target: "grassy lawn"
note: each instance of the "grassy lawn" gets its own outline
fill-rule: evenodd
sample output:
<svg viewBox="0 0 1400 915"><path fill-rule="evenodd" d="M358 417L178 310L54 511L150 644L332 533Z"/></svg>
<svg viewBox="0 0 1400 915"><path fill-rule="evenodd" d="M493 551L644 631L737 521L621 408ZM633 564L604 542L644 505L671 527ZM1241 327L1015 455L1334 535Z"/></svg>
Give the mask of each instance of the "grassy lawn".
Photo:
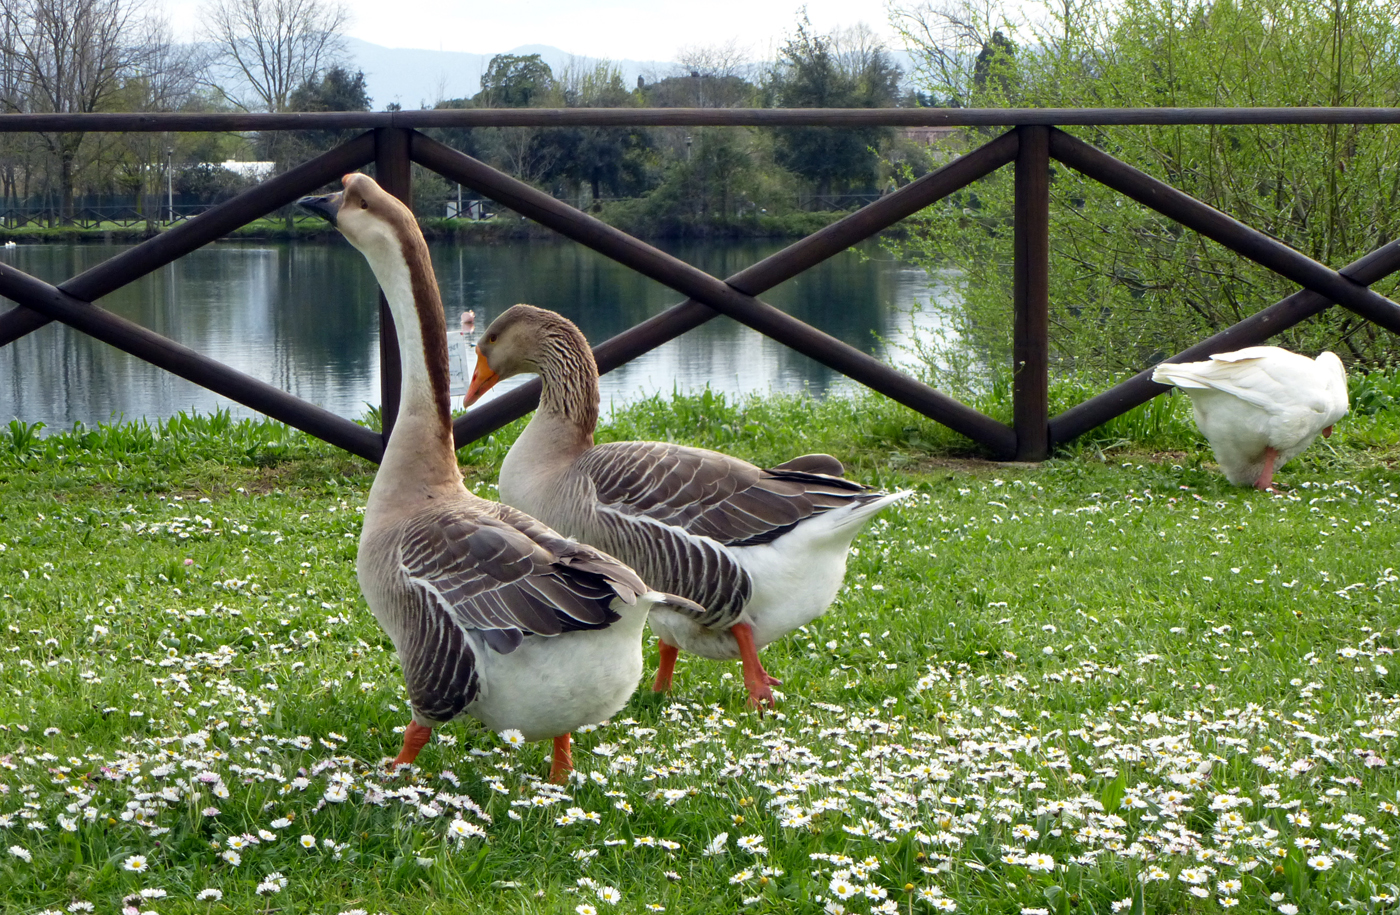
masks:
<svg viewBox="0 0 1400 915"><path fill-rule="evenodd" d="M32 438L20 423L0 436L0 908L7 912L575 912L1211 912L1393 912L1400 892L1400 659L1400 412L1395 381L1378 380L1335 436L1281 471L1281 495L1231 488L1215 473L1179 399L1162 399L1042 466L985 464L937 428L875 398L852 401L658 399L617 414L600 438L659 437L718 447L763 463L823 449L843 458L858 479L916 491L858 539L843 593L826 617L766 650L765 665L785 682L776 714L747 712L738 667L683 656L672 695L641 690L618 719L577 737L577 780L563 789L546 784L547 745L511 748L470 720L443 727L408 777L383 774L408 716L397 661L358 593L352 562L372 468L277 426L206 417ZM471 486L485 496L516 426L461 454Z"/></svg>

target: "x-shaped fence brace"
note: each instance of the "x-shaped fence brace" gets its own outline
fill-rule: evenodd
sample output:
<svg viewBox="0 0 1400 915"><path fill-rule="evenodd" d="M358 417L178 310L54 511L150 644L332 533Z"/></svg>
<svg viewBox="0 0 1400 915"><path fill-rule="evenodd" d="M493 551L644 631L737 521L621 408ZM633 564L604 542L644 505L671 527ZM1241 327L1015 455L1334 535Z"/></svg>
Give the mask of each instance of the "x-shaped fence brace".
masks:
<svg viewBox="0 0 1400 915"><path fill-rule="evenodd" d="M1366 287L1400 268L1400 241L1388 243L1337 272L1046 123L1023 123L977 149L722 281L409 127L378 127L55 287L0 263L0 293L18 305L0 316L0 347L55 319L193 382L370 460L379 460L396 411L400 380L393 326L381 296L381 375L384 434L376 433L215 361L93 304L95 300L357 168L374 163L380 184L403 200L412 200L410 163L415 162L681 293L688 299L595 347L599 371L607 372L723 313L982 444L997 459L1042 460L1051 449L1170 389L1150 381L1150 368L1053 418L1048 416L1049 164L1051 157L1300 285L1304 289L1169 359L1184 361L1259 343L1336 303L1395 333L1400 333L1400 306ZM1008 426L759 300L760 294L1012 162L1015 168L1013 379L1013 426ZM536 408L541 388L535 379L469 412L453 423L457 446L472 442Z"/></svg>

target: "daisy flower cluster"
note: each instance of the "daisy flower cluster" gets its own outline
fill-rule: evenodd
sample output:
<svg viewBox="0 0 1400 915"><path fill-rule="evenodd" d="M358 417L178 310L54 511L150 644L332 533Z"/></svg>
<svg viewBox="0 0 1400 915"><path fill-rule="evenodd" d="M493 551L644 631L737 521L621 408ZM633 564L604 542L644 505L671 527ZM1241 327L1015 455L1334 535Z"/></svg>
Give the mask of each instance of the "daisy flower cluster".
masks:
<svg viewBox="0 0 1400 915"><path fill-rule="evenodd" d="M671 697L640 696L614 721L576 733L578 770L566 786L547 783L546 747L465 723L444 727L412 768L388 771L408 709L391 646L361 607L352 574L359 500L337 496L314 507L283 495L248 496L244 513L163 502L103 517L32 520L32 530L67 537L84 525L173 550L160 572L112 571L118 586L52 615L63 581L61 564L31 565L0 598L0 670L9 698L0 718L0 873L0 903L19 897L60 912L240 909L379 910L389 903L359 900L370 871L389 898L424 900L449 885L466 906L503 899L565 912L738 910L829 913L1246 910L1383 912L1395 907L1400 809L1395 599L1393 484L1314 483L1273 498L1165 487L1163 468L1117 476L1117 490L1057 496L1048 481L959 478L923 492L872 524L853 552L845 594L827 616L768 649L789 690L776 712L749 713L734 667L686 658ZM263 560L280 536L319 550L272 573ZM1267 555L1235 548L1251 527L1279 532L1279 549ZM182 562L191 539L222 557L217 577ZM1011 593L995 572L1019 566L1025 593ZM113 862L104 874L75 867L78 856ZM1313 549L1334 538L1353 545L1343 552Z"/></svg>

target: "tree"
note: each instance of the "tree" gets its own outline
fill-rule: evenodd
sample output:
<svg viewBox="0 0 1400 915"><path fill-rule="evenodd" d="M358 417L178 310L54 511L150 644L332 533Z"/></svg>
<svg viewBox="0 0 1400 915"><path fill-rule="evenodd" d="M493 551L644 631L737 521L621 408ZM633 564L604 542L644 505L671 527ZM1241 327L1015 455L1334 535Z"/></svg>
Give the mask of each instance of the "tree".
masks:
<svg viewBox="0 0 1400 915"><path fill-rule="evenodd" d="M4 102L8 110L53 113L87 113L109 110L128 81L150 72L170 45L161 22L144 18L137 3L120 0L10 0L2 7L6 94ZM56 163L61 216L66 222L72 218L76 163L86 135L81 131L42 135L43 142Z"/></svg>
<svg viewBox="0 0 1400 915"><path fill-rule="evenodd" d="M721 108L752 105L757 90L752 81L754 67L745 51L731 41L727 44L709 47L685 47L679 52L675 69L669 76L641 88L647 104L654 107Z"/></svg>
<svg viewBox="0 0 1400 915"><path fill-rule="evenodd" d="M1016 91L1016 48L1013 42L1005 36L1001 30L996 30L976 56L973 69L972 84L974 92L974 104L985 105L992 101L1007 103L1014 102Z"/></svg>
<svg viewBox="0 0 1400 915"><path fill-rule="evenodd" d="M534 141L542 160L551 164L540 177L545 182L555 181L574 191L587 185L593 205L597 207L604 193L621 194L640 190L644 177L646 152L651 148L650 136L646 131L635 128L569 127L540 130ZM555 90L548 99L553 103L562 102L564 107L626 107L634 98L624 85L620 69L608 61L591 62L571 61L555 83Z"/></svg>
<svg viewBox="0 0 1400 915"><path fill-rule="evenodd" d="M989 51L1014 45L1015 28L1001 8L1001 0L934 0L909 6L895 6L891 12L893 22L911 53L914 63L913 80L926 90L931 98L940 100L950 107L971 107L979 87L977 78L978 62L982 61L984 84Z"/></svg>
<svg viewBox="0 0 1400 915"><path fill-rule="evenodd" d="M352 72L342 66L332 66L321 76L302 84L289 96L287 108L290 112L368 111L371 107L363 71ZM350 139L360 131L348 129L344 130L316 130L298 131L280 141L268 144L267 152L278 164L279 169L330 149ZM269 133L267 137L275 137L278 133Z"/></svg>
<svg viewBox="0 0 1400 915"><path fill-rule="evenodd" d="M362 70L351 74L349 70L340 66L333 66L320 77L312 79L298 87L289 98L288 110L303 112L370 111L371 100L367 93L365 75Z"/></svg>
<svg viewBox="0 0 1400 915"><path fill-rule="evenodd" d="M780 51L778 62L770 73L770 88L776 102L785 107L873 108L893 106L896 102L901 71L867 29L826 36L815 35L805 19ZM778 130L777 163L817 185L819 198L829 198L834 186L874 185L879 159L876 149L893 134L888 128L841 128L809 127Z"/></svg>
<svg viewBox="0 0 1400 915"><path fill-rule="evenodd" d="M481 80L482 87L475 99L481 107L529 107L554 87L554 78L551 69L538 54L520 56L505 54L492 57Z"/></svg>
<svg viewBox="0 0 1400 915"><path fill-rule="evenodd" d="M1032 107L1384 106L1392 104L1400 76L1400 0L1134 0L1112 5L1056 0L1035 21L1019 28L1021 51L1014 56L1017 104ZM1050 185L1051 344L1061 367L1104 373L1135 372L1295 292L1297 286L1070 169L1055 166ZM1117 157L1316 259L1337 268L1400 235L1400 180L1392 130L1361 125L1075 128L1073 132ZM1013 176L1006 168L925 211L908 238L907 254L959 277L963 300L946 315L958 333L1001 362L1007 351L1012 278ZM1395 337L1335 307L1283 334L1282 345L1302 350L1336 349L1354 364L1371 365L1400 357ZM985 88L995 94L995 68L984 64ZM964 62L974 99L976 55ZM1398 283L1392 277L1374 288L1391 295ZM952 87L939 82L925 87L941 95Z"/></svg>
<svg viewBox="0 0 1400 915"><path fill-rule="evenodd" d="M342 33L349 20L348 8L334 0L211 0L202 8L205 36L217 53L211 77L226 97L243 110L287 111L291 94L299 87L316 80L346 53Z"/></svg>

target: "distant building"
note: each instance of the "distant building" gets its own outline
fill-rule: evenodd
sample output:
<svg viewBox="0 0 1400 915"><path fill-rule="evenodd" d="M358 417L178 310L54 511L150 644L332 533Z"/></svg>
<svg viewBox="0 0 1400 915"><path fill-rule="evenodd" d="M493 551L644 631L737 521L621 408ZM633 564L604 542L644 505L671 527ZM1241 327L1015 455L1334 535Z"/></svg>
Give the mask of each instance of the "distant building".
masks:
<svg viewBox="0 0 1400 915"><path fill-rule="evenodd" d="M260 181L270 177L275 170L275 162L269 161L244 161L228 160L221 164L222 168L245 178Z"/></svg>
<svg viewBox="0 0 1400 915"><path fill-rule="evenodd" d="M448 201L445 205L445 218L461 218L475 220L489 219L493 214L486 210L487 202L479 199L463 201L460 205L460 211L458 202Z"/></svg>
<svg viewBox="0 0 1400 915"><path fill-rule="evenodd" d="M931 145L957 135L962 128L945 126L917 126L903 129L903 138L925 145Z"/></svg>

